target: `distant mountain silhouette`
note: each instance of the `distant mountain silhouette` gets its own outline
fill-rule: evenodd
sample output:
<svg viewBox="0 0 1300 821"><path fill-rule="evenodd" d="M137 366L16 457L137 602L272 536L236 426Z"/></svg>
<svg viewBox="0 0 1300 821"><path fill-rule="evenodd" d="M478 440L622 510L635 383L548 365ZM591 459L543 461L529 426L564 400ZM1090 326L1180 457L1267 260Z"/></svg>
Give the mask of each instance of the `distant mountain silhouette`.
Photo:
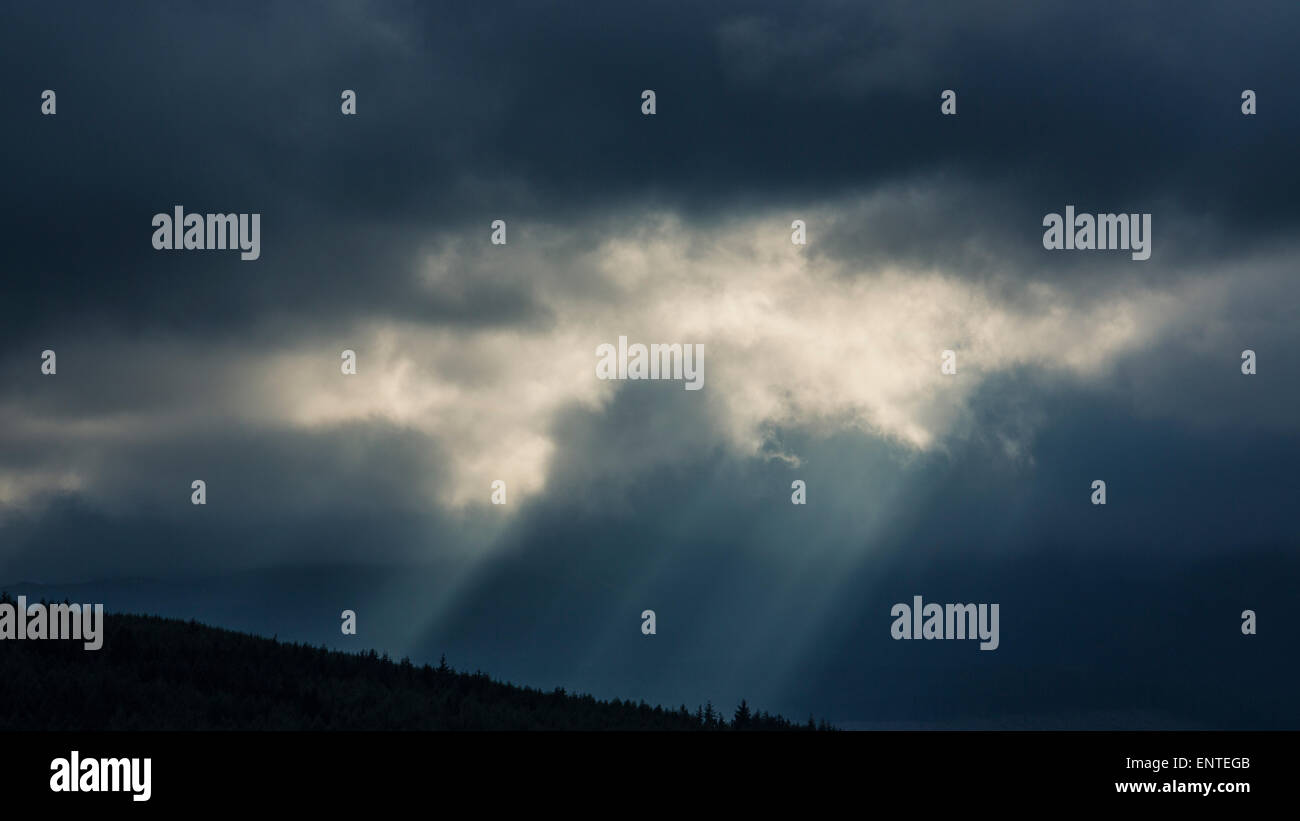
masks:
<svg viewBox="0 0 1300 821"><path fill-rule="evenodd" d="M562 688L550 692L493 681L486 673L459 673L446 664L415 666L407 658L397 663L372 651L354 654L269 639L180 620L139 615L107 614L102 649L88 652L78 640L0 640L0 730L787 730L830 729L826 722L795 724L779 716L753 712L743 700L729 721L709 703L692 712L684 705L674 709L566 693Z"/></svg>

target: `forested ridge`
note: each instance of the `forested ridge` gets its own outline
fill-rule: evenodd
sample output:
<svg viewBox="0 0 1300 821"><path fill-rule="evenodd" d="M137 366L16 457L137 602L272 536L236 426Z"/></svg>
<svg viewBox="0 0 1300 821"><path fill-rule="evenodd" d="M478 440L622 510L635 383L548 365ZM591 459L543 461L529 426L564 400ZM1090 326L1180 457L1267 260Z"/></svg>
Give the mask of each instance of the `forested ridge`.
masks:
<svg viewBox="0 0 1300 821"><path fill-rule="evenodd" d="M349 653L261 637L180 620L141 615L107 614L102 650L86 651L80 641L13 639L0 642L0 729L15 730L514 730L767 730L830 729L826 723L798 722L752 710L743 700L728 718L708 703L692 710L567 694L562 688L548 691L499 682L482 672L459 672L444 661L437 667L392 660L375 652Z"/></svg>

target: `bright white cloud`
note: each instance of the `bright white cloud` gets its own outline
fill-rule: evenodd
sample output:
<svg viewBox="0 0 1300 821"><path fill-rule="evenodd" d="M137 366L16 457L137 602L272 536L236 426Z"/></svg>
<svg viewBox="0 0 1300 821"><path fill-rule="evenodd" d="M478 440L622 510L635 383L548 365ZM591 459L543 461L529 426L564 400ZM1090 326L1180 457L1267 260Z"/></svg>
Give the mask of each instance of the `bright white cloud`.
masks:
<svg viewBox="0 0 1300 821"><path fill-rule="evenodd" d="M1158 338L1164 328L1211 314L1227 295L1226 278L1217 273L1163 282L1163 289L1111 288L1107 297L1085 298L1041 280L1020 283L1015 305L997 298L993 284L955 271L904 269L891 264L853 270L790 243L789 218L767 214L704 229L663 214L572 230L512 229L509 251L455 238L437 242L417 270L423 284L443 294L478 277L534 296L548 314L547 321L504 326L420 325L377 318L327 336L296 340L277 350L170 350L161 361L156 346L138 351L153 378L167 380L179 361L211 378L188 381L173 404L118 411L107 418L27 419L23 424L50 437L60 428L94 452L92 442L139 441L153 431L202 431L215 421L315 431L371 419L423 433L430 445L429 474L412 495L453 507L487 503L492 480L507 480L512 505L544 490L556 448L555 423L567 409L601 409L623 384L595 378L596 346L625 334L631 342L705 344L705 388L698 395L726 446L745 456L774 453L768 434L776 427L796 427L827 434L850 426L918 450L934 448L969 425L968 403L985 376L1024 365L1082 378L1096 378L1125 354ZM50 486L107 494L83 464L41 467L29 477L6 473L0 500L11 506ZM647 463L670 461L698 442L684 436L681 449L668 439L638 452ZM828 225L854 209L829 208L799 215L813 225ZM358 375L341 375L339 354L346 347L358 352ZM942 350L956 350L958 375L940 375ZM114 362L138 361L131 350L113 349ZM664 381L653 390L683 391L682 382ZM629 475L646 464L627 464Z"/></svg>

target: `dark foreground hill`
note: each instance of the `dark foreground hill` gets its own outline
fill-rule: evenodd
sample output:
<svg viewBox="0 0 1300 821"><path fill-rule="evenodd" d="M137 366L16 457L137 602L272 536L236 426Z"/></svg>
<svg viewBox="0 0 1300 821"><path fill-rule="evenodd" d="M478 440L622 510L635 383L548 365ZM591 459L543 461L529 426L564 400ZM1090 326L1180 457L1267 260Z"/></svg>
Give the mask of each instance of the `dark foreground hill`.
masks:
<svg viewBox="0 0 1300 821"><path fill-rule="evenodd" d="M672 709L521 687L494 681L484 673L459 673L444 663L437 668L394 662L373 652L353 654L273 640L190 622L147 616L108 614L102 649L87 652L80 641L0 640L0 729L9 730L444 730L608 730L810 729L812 722L798 726L778 716L752 713L743 702L729 722L711 708Z"/></svg>

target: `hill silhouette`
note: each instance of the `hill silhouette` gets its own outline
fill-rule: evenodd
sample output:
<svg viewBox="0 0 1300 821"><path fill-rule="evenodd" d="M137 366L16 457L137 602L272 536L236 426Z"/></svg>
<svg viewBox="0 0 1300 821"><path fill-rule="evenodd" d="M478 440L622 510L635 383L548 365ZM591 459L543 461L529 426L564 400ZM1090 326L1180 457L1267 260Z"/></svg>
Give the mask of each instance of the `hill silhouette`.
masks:
<svg viewBox="0 0 1300 821"><path fill-rule="evenodd" d="M743 700L729 721L710 704L691 710L568 694L562 689L546 691L499 682L482 672L458 672L446 664L416 666L407 659L396 662L375 652L349 653L261 637L179 620L140 615L110 614L105 616L103 649L87 652L80 641L38 640L0 640L0 730L117 730L765 730L830 729L825 722L796 724L780 716L753 712Z"/></svg>

